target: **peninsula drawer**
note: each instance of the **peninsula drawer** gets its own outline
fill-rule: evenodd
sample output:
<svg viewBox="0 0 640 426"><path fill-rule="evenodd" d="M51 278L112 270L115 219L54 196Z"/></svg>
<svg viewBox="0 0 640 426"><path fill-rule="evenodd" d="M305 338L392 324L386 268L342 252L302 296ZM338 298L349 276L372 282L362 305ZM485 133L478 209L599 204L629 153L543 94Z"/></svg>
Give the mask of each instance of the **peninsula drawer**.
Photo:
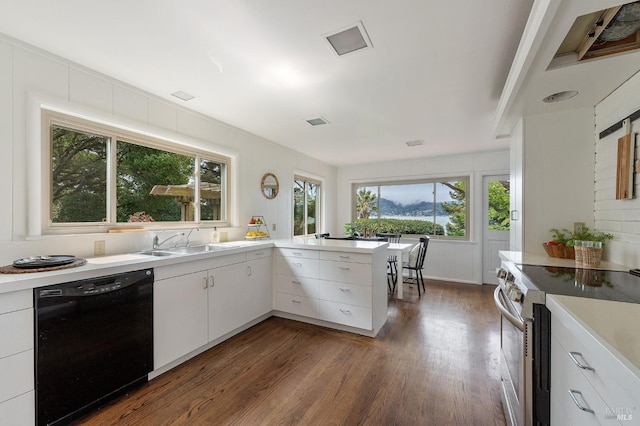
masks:
<svg viewBox="0 0 640 426"><path fill-rule="evenodd" d="M371 277L372 271L371 265L357 263L321 261L320 272L319 278L324 280L367 285L371 286Z"/></svg>
<svg viewBox="0 0 640 426"><path fill-rule="evenodd" d="M319 284L317 279L305 277L298 277L287 275L281 275L279 273L276 277L276 292L315 298L318 296L319 292L318 288Z"/></svg>
<svg viewBox="0 0 640 426"><path fill-rule="evenodd" d="M278 248L277 247L277 251L278 255L285 257L305 258L314 259L319 259L319 255L318 251L314 250L302 249Z"/></svg>
<svg viewBox="0 0 640 426"><path fill-rule="evenodd" d="M250 261L255 259L259 259L271 257L272 255L272 249L270 248L264 248L266 249L253 250L246 253L247 260Z"/></svg>
<svg viewBox="0 0 640 426"><path fill-rule="evenodd" d="M318 302L319 318L323 320L368 330L372 329L372 309L357 306L332 302L324 300L319 300Z"/></svg>
<svg viewBox="0 0 640 426"><path fill-rule="evenodd" d="M348 262L370 264L372 263L372 256L369 254L358 253L344 252L322 251L320 254L320 259L325 260L341 262Z"/></svg>
<svg viewBox="0 0 640 426"><path fill-rule="evenodd" d="M285 257L278 256L276 259L276 271L278 274L313 278L318 278L319 272L319 261L316 259L301 258Z"/></svg>
<svg viewBox="0 0 640 426"><path fill-rule="evenodd" d="M284 312L310 317L316 318L318 314L315 300L304 296L293 295L284 293L280 293L276 293L275 309Z"/></svg>
<svg viewBox="0 0 640 426"><path fill-rule="evenodd" d="M372 308L372 290L371 286L367 286L355 284L330 282L326 281L320 281L319 292L318 298L334 302L360 306L368 308Z"/></svg>

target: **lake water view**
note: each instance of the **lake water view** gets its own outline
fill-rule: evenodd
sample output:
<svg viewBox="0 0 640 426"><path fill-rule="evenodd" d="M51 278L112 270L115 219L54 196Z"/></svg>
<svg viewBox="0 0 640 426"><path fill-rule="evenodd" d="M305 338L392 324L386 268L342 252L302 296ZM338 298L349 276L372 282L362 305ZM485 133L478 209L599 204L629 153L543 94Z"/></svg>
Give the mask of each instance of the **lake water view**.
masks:
<svg viewBox="0 0 640 426"><path fill-rule="evenodd" d="M410 220L433 221L433 216L401 216L385 215L381 218L391 219ZM436 223L444 227L448 223L450 222L450 216L446 215L436 215Z"/></svg>

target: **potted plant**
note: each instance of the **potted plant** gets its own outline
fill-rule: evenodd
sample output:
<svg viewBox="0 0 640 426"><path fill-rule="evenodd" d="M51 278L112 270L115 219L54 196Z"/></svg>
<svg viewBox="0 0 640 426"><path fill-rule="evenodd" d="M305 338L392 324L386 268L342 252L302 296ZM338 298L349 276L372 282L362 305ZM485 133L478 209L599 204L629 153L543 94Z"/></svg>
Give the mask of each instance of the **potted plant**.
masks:
<svg viewBox="0 0 640 426"><path fill-rule="evenodd" d="M580 230L575 232L572 232L566 229L561 230L554 228L550 229L552 236L551 240L542 244L548 256L560 258L575 259L575 253L574 246L576 241L598 241L603 243L614 238L614 235L608 233L604 233L599 231L591 230L587 226L582 226Z"/></svg>

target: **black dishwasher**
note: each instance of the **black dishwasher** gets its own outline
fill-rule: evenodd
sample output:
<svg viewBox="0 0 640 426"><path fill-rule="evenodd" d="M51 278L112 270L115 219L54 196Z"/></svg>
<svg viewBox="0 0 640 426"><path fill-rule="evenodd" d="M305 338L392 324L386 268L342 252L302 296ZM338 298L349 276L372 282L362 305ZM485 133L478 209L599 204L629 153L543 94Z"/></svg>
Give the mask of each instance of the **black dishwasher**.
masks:
<svg viewBox="0 0 640 426"><path fill-rule="evenodd" d="M148 374L153 368L153 268L137 271L54 285L34 289L35 323L35 367L36 421L37 425L67 424L129 390L146 382Z"/></svg>

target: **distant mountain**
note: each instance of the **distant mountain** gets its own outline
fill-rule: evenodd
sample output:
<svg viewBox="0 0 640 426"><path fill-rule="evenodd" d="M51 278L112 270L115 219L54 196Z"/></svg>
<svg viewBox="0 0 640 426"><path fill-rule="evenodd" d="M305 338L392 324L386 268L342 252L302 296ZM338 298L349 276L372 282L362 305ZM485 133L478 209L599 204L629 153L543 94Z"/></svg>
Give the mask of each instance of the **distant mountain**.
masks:
<svg viewBox="0 0 640 426"><path fill-rule="evenodd" d="M400 204L384 198L380 198L380 216L433 216L434 208L434 203L425 201L409 204ZM435 203L436 216L447 215L447 213L442 210L441 203Z"/></svg>

